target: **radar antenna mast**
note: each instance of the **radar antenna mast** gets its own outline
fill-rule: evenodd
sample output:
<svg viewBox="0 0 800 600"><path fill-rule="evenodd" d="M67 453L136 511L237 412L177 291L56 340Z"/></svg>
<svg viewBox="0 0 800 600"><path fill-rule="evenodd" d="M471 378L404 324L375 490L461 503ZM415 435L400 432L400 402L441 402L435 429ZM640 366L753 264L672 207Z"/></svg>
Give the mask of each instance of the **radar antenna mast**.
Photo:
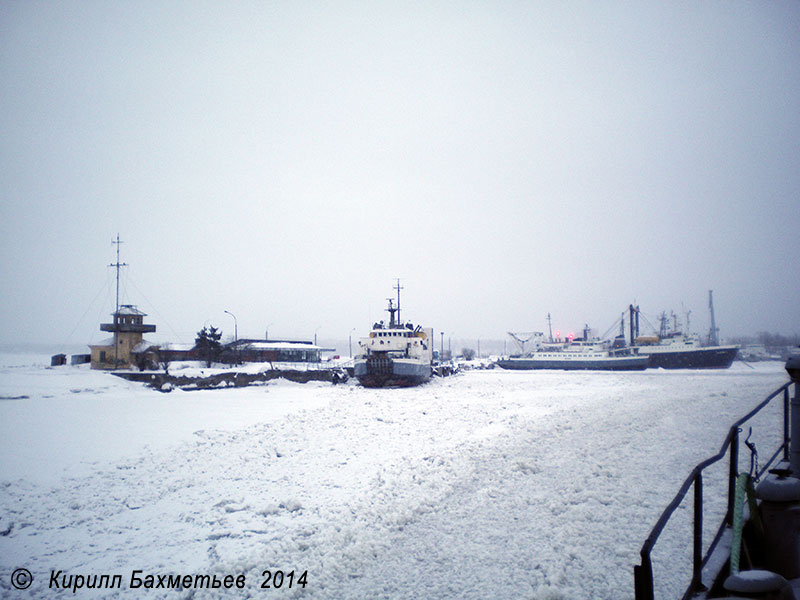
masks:
<svg viewBox="0 0 800 600"><path fill-rule="evenodd" d="M116 296L114 317L115 337L115 361L114 368L116 368L118 363L118 349L119 345L116 339L116 331L119 325L119 292L120 272L120 268L129 265L120 262L120 245L123 243L117 233L116 240L112 240L112 244L116 245L116 262L108 265L110 267L115 267L116 271Z"/></svg>
<svg viewBox="0 0 800 600"><path fill-rule="evenodd" d="M386 311L390 313L390 317L389 326L390 329L394 329L397 325L396 324L396 319L395 314L399 311L393 304L393 298L387 298L389 305Z"/></svg>
<svg viewBox="0 0 800 600"><path fill-rule="evenodd" d="M119 312L119 282L120 268L129 265L120 262L120 246L123 242L119 239L119 234L116 235L116 240L112 240L112 244L116 245L116 263L109 264L108 267L116 267L116 294L115 315Z"/></svg>
<svg viewBox="0 0 800 600"><path fill-rule="evenodd" d="M396 321L398 327L401 327L400 310L400 291L405 288L400 286L400 280L401 279L397 278L397 283L394 287L397 291L397 301L396 310L397 314Z"/></svg>

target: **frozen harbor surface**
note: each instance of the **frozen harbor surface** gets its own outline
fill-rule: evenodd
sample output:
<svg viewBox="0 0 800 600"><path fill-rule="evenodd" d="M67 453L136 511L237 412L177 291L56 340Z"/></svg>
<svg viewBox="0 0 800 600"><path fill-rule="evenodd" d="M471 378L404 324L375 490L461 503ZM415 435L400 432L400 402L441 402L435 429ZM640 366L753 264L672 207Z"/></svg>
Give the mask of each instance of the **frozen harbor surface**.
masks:
<svg viewBox="0 0 800 600"><path fill-rule="evenodd" d="M181 598L185 597L376 598L515 598L542 599L633 598L632 569L644 538L693 465L718 450L730 424L788 379L780 363L740 364L724 371L652 371L628 373L471 371L412 389L365 389L356 385L298 384L279 381L251 388L163 394L85 367L44 368L44 357L0 355L0 596L21 598L80 597ZM245 590L130 590L127 583L134 568L148 574L245 574ZM661 597L681 595L686 570L675 578L658 563L684 568L690 547L689 530L678 522L658 547L656 577ZM67 575L123 574L122 590L48 590L51 569ZM753 437L766 456L778 445L779 406L764 416ZM266 569L308 573L306 585L259 590ZM11 571L24 566L35 578L29 590L16 591L9 585ZM711 508L715 489L724 489L724 467L705 484Z"/></svg>

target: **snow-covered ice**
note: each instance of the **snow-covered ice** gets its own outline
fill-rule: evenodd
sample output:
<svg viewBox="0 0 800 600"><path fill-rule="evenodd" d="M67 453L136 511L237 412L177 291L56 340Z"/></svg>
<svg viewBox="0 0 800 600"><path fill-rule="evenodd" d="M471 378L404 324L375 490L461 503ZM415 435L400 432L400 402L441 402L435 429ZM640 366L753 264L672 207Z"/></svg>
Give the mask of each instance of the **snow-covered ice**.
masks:
<svg viewBox="0 0 800 600"><path fill-rule="evenodd" d="M47 588L51 569L68 574L123 574L123 590L81 590L75 597L109 597L454 598L631 598L639 549L654 523L694 464L717 452L730 425L788 379L781 363L737 364L725 371L651 371L627 373L471 371L411 389L365 389L355 384L291 383L280 380L249 388L163 393L84 367L45 368L45 357L0 356L0 505L0 593L25 599L74 595ZM128 590L127 581L134 568L150 574L246 574L246 589L229 591ZM662 598L682 595L692 532L679 519L656 548L656 576ZM779 402L758 423L753 437L765 456L775 450L781 431ZM308 572L306 588L258 589L265 569ZM35 576L31 589L16 591L10 585L10 573L23 566ZM704 484L710 506L724 486L725 465Z"/></svg>

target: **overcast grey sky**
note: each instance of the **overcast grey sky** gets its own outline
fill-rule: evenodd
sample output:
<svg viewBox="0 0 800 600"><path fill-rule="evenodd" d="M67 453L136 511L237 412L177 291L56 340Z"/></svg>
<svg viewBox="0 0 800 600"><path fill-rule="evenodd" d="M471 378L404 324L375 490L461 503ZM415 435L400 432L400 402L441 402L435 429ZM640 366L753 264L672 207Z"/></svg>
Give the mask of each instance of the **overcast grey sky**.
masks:
<svg viewBox="0 0 800 600"><path fill-rule="evenodd" d="M122 237L123 302L137 304L158 327L155 340L189 341L206 322L232 333L235 313L240 337L288 337L340 339L365 334L384 309L396 277L402 279L404 317L459 337L503 338L506 331L545 330L548 311L560 331L577 330L587 322L602 334L634 300L646 314L692 309L692 329L706 332L708 290L712 288L722 337L766 331L800 332L800 2L583 2L44 2L3 0L0 4L0 342L89 343L106 337L98 328L114 308L112 237Z"/></svg>

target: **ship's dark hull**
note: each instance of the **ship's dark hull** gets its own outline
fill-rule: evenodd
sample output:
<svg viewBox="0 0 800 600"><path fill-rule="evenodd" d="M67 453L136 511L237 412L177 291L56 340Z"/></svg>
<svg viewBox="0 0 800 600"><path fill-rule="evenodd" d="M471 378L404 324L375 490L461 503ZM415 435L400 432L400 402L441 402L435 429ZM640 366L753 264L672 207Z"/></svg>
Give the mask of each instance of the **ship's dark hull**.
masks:
<svg viewBox="0 0 800 600"><path fill-rule="evenodd" d="M729 368L736 357L738 352L738 346L718 346L666 352L651 352L645 347L639 348L639 355L648 355L650 360L649 367L653 368L676 369L724 369Z"/></svg>
<svg viewBox="0 0 800 600"><path fill-rule="evenodd" d="M430 363L411 359L394 359L383 357L371 357L365 360L356 360L354 364L354 374L363 387L411 387L427 382L431 377L432 371Z"/></svg>
<svg viewBox="0 0 800 600"><path fill-rule="evenodd" d="M632 356L630 357L618 357L583 359L572 359L510 358L497 361L498 366L505 369L514 370L589 370L618 371L645 370L650 362L644 357Z"/></svg>

